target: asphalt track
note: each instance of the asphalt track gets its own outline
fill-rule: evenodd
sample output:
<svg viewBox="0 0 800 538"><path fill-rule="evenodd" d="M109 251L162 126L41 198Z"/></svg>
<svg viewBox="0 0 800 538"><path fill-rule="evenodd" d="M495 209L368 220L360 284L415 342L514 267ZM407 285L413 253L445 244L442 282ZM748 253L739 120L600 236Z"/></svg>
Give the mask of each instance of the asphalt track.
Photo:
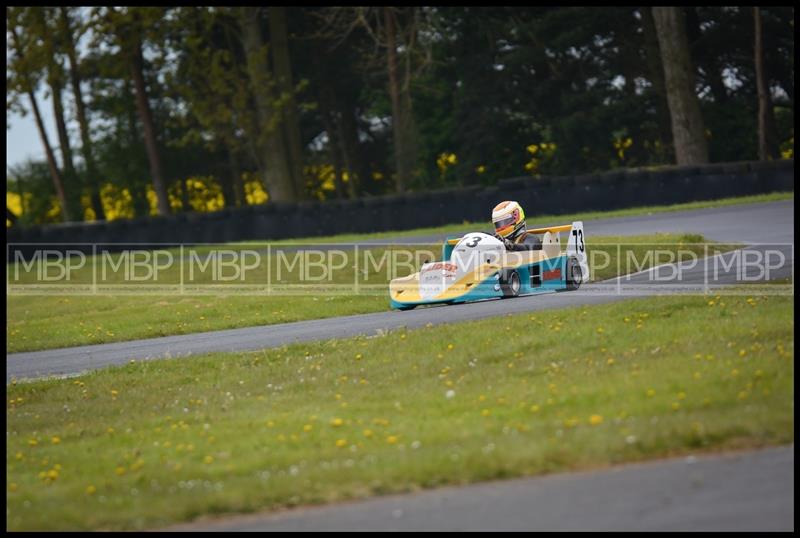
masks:
<svg viewBox="0 0 800 538"><path fill-rule="evenodd" d="M296 509L281 513L244 515L215 520L208 519L164 529L175 531L403 531L782 531L794 531L794 446L720 455L689 457L615 467L597 471L568 473L438 489L414 494L381 497L363 501L320 507Z"/></svg>
<svg viewBox="0 0 800 538"><path fill-rule="evenodd" d="M732 259L742 253L732 253L681 266L681 283L654 281L653 277L670 268L647 271L617 280L583 285L579 291L522 297L509 300L493 300L467 304L420 308L407 312L390 311L368 314L166 337L117 343L18 353L7 355L7 381L56 375L72 375L107 366L125 364L132 359L141 360L182 357L211 352L233 352L276 347L297 342L376 334L403 327L410 328L478 319L523 312L605 303L637 297L702 290L705 285L727 285L742 282ZM583 222L587 235L630 235L660 232L698 232L713 240L747 244L744 250L754 253L778 250L783 258L780 264L770 272L770 279L793 277L793 200L599 220ZM440 240L442 235L414 239L420 241Z"/></svg>

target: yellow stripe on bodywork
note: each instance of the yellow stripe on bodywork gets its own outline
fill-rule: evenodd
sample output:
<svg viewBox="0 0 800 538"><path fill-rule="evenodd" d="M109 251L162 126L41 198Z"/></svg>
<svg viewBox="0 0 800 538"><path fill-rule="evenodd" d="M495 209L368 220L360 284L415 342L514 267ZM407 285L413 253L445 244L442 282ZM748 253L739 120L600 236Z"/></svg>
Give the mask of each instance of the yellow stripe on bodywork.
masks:
<svg viewBox="0 0 800 538"><path fill-rule="evenodd" d="M528 230L525 233L525 235L530 234L539 234L548 232L555 232L568 231L572 229L572 224L562 225L550 227L537 228ZM453 239L448 239L446 244L452 245L456 245L462 238L455 238Z"/></svg>
<svg viewBox="0 0 800 538"><path fill-rule="evenodd" d="M515 269L521 266L541 262L549 258L544 251L531 251L507 252L503 265L491 264L483 264L454 283L440 294L427 300L431 302L444 301L456 298L470 291L474 285L479 284L492 274L503 268ZM419 292L419 272L405 277L394 279L390 282L390 295L395 301L408 303L424 301ZM403 292L398 294L399 290Z"/></svg>
<svg viewBox="0 0 800 538"><path fill-rule="evenodd" d="M568 231L572 229L572 225L570 224L568 225L562 225L551 227L537 228L535 229L527 230L526 234L536 234L548 232L555 232Z"/></svg>

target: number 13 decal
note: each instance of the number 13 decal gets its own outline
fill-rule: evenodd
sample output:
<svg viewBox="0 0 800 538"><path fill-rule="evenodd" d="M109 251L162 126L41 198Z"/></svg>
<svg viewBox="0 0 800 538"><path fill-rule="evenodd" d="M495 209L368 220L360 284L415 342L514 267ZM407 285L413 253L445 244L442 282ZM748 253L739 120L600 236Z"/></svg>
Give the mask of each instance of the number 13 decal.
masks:
<svg viewBox="0 0 800 538"><path fill-rule="evenodd" d="M572 233L576 239L576 245L578 249L581 253L585 251L585 246L584 244L582 230L574 230L573 228Z"/></svg>

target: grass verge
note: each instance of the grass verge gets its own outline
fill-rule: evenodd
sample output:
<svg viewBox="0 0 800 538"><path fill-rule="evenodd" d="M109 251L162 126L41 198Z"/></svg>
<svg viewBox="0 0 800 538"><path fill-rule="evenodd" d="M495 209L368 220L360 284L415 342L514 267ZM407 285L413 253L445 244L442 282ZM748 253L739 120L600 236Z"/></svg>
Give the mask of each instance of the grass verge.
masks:
<svg viewBox="0 0 800 538"><path fill-rule="evenodd" d="M158 527L208 514L239 513L304 504L323 503L437 486L594 467L685 453L793 442L793 297L735 295L720 297L663 297L394 332L383 336L303 344L263 351L137 363L98 371L76 379L38 381L7 386L7 530L130 529Z"/></svg>
<svg viewBox="0 0 800 538"><path fill-rule="evenodd" d="M370 267L365 260L354 261L357 255L351 250L342 252L347 261L341 270L331 274L330 289L316 286L303 293L268 294L255 292L228 294L222 289L207 295L134 295L130 293L115 295L66 295L7 296L7 353L134 340L138 339L281 323L382 311L388 309L388 284L392 276L387 270L375 272L370 278L371 288L361 285L358 291L354 290L355 266ZM704 256L704 237L694 234L655 234L642 236L595 237L586 240L591 262L592 280L601 280L663 263L663 259L647 258L648 251L657 247L666 254L681 252ZM284 284L292 285L302 281L302 265L284 277ZM92 269L88 265L73 275L74 280L92 282ZM159 282L181 281L177 270L172 269L159 276ZM263 257L263 264L271 266L271 275L277 275L277 256ZM430 247L416 246L410 250L430 250L433 255L440 251L440 244ZM371 249L377 259L389 251L385 249ZM714 251L729 250L731 245L713 245ZM206 271L202 278L210 279L212 271ZM33 279L36 275L35 268L27 274ZM115 277L122 278L124 273L120 269ZM358 258L368 253L361 249ZM632 258L637 263L627 265Z"/></svg>

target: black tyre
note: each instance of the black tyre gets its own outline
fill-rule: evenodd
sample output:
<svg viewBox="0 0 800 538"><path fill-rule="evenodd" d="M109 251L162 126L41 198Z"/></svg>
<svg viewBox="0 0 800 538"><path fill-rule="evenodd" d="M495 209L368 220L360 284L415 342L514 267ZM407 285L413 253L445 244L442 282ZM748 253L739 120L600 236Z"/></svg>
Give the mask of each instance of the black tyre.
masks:
<svg viewBox="0 0 800 538"><path fill-rule="evenodd" d="M518 272L515 270L505 270L500 277L500 284L504 299L505 298L516 297L519 295L521 288L521 281Z"/></svg>
<svg viewBox="0 0 800 538"><path fill-rule="evenodd" d="M583 282L583 275L581 267L576 257L571 257L567 259L566 268L566 290L572 291L573 290L577 290Z"/></svg>
<svg viewBox="0 0 800 538"><path fill-rule="evenodd" d="M398 306L398 310L402 311L413 310L418 305L407 305L399 307Z"/></svg>

